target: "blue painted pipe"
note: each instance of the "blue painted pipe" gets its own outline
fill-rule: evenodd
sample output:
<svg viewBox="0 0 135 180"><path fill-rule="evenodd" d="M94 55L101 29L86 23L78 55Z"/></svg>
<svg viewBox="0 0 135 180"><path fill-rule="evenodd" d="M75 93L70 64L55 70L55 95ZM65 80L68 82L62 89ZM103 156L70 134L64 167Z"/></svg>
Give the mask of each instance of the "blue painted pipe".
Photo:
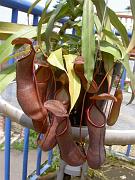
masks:
<svg viewBox="0 0 135 180"><path fill-rule="evenodd" d="M51 167L53 155L53 150L50 150L48 153L48 165L50 165Z"/></svg>
<svg viewBox="0 0 135 180"><path fill-rule="evenodd" d="M28 0L0 0L0 5L3 6L14 9L18 9L20 11L24 12L28 12L28 10L33 3ZM32 13L32 14L40 16L41 15L44 8L44 7L37 5L36 5L33 10Z"/></svg>
<svg viewBox="0 0 135 180"><path fill-rule="evenodd" d="M10 180L10 145L11 131L11 120L7 117L6 116L5 125L5 180Z"/></svg>
<svg viewBox="0 0 135 180"><path fill-rule="evenodd" d="M10 180L10 147L11 131L11 121L9 117L7 117L5 121L5 180ZM11 22L16 23L17 23L18 15L18 11L17 9L13 9L12 12ZM8 64L12 64L14 63L14 59L10 59L8 62Z"/></svg>
<svg viewBox="0 0 135 180"><path fill-rule="evenodd" d="M38 24L38 20L39 16L38 15L34 15L33 20L33 26L37 26Z"/></svg>
<svg viewBox="0 0 135 180"><path fill-rule="evenodd" d="M24 131L24 147L23 152L24 150L23 159L23 167L22 176L22 180L26 180L27 178L27 170L28 160L28 156L29 142L29 138L30 130L27 128L25 128Z"/></svg>
<svg viewBox="0 0 135 180"><path fill-rule="evenodd" d="M36 171L36 175L39 176L40 174L40 168L41 162L42 152L41 148L38 147L37 152L37 160Z"/></svg>
<svg viewBox="0 0 135 180"><path fill-rule="evenodd" d="M127 158L130 154L131 146L132 145L128 145L126 153Z"/></svg>
<svg viewBox="0 0 135 180"><path fill-rule="evenodd" d="M13 23L17 23L18 17L18 9L12 9L12 15L11 22Z"/></svg>

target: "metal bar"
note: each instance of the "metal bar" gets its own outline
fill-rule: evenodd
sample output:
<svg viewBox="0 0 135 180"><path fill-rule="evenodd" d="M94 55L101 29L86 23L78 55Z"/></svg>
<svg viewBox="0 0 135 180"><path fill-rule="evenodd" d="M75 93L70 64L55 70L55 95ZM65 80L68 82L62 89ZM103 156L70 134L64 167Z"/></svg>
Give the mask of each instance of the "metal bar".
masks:
<svg viewBox="0 0 135 180"><path fill-rule="evenodd" d="M135 144L135 130L124 129L122 130L107 129L106 131L105 140L105 144L110 145L120 145ZM34 129L33 126L31 119L29 118L20 110L11 105L4 100L0 97L0 106L0 112L5 114L9 116L14 114L14 118L15 117L16 113L18 118L16 118L15 122L19 124L23 124L23 126L28 127L32 129ZM75 127L72 127L72 132L74 139L78 139L79 135L79 128ZM87 127L82 127L82 137L87 139L88 141L88 138L86 138L88 134L88 130ZM6 111L5 112L2 108L5 106L6 107ZM4 105L2 104L1 103L3 103L3 100L4 102ZM13 120L12 118L11 120Z"/></svg>
<svg viewBox="0 0 135 180"><path fill-rule="evenodd" d="M39 176L40 174L40 168L41 162L42 152L41 148L38 147L37 152L37 160L36 171L36 175Z"/></svg>
<svg viewBox="0 0 135 180"><path fill-rule="evenodd" d="M135 60L134 62L133 73L135 73Z"/></svg>
<svg viewBox="0 0 135 180"><path fill-rule="evenodd" d="M76 33L76 31L73 27L72 31L72 35L75 35Z"/></svg>
<svg viewBox="0 0 135 180"><path fill-rule="evenodd" d="M117 14L118 17L126 19L133 19L133 16L131 15Z"/></svg>
<svg viewBox="0 0 135 180"><path fill-rule="evenodd" d="M24 147L23 162L23 167L22 176L22 180L26 180L27 178L27 170L28 160L28 156L29 142L29 138L30 130L27 128L25 128L24 133Z"/></svg>
<svg viewBox="0 0 135 180"><path fill-rule="evenodd" d="M34 129L32 121L23 111L16 107L15 107L9 103L0 96L0 113L2 113L6 116L9 116L11 119L11 121L15 122L25 127L29 128Z"/></svg>
<svg viewBox="0 0 135 180"><path fill-rule="evenodd" d="M135 144L135 130L124 129L120 130L108 129L106 130L105 143L108 145L120 145ZM12 117L15 117L17 114L17 119L16 117L15 122L29 128L34 129L31 119L27 116L20 110L11 105L0 97L0 113L3 113L9 116L12 115ZM74 138L77 139L78 139L79 135L79 128L75 127L72 127L72 133ZM82 127L82 137L87 139L88 131L87 127ZM5 108L7 110L4 110L4 106ZM12 121L15 119L11 119ZM4 104L3 102L4 100Z"/></svg>
<svg viewBox="0 0 135 180"><path fill-rule="evenodd" d="M10 145L11 131L11 122L9 118L7 117L6 116L5 125L5 180L10 180Z"/></svg>
<svg viewBox="0 0 135 180"><path fill-rule="evenodd" d="M126 156L129 156L130 154L131 149L131 145L128 145L126 153Z"/></svg>
<svg viewBox="0 0 135 180"><path fill-rule="evenodd" d="M5 180L9 180L10 178L10 147L11 131L11 122L10 118L7 117L5 121ZM18 10L16 9L12 9L12 13L11 22L16 23L17 23L18 15ZM12 59L7 63L11 64L14 63L14 59Z"/></svg>
<svg viewBox="0 0 135 180"><path fill-rule="evenodd" d="M39 16L38 15L34 15L33 20L33 26L37 26L38 24L38 20Z"/></svg>
<svg viewBox="0 0 135 180"><path fill-rule="evenodd" d="M117 130L113 129L106 129L105 140L105 144L108 145L120 145L135 144L135 130L123 129L122 130L120 129ZM72 127L72 134L75 140L78 140L79 138L79 134L80 132L78 127ZM88 142L89 140L88 134L88 130L87 127L82 127L82 138Z"/></svg>
<svg viewBox="0 0 135 180"><path fill-rule="evenodd" d="M50 168L50 165L48 163L44 165L40 170L40 175L44 173L46 170ZM37 180L38 179L38 175L36 174L35 174L29 179L32 180Z"/></svg>
<svg viewBox="0 0 135 180"><path fill-rule="evenodd" d="M13 23L17 23L18 15L18 9L12 9L12 15L11 22Z"/></svg>
<svg viewBox="0 0 135 180"><path fill-rule="evenodd" d="M0 5L3 6L10 8L17 9L20 11L25 12L26 12L27 14L28 10L33 3L28 0L0 0ZM44 8L44 7L37 5L33 8L32 13L32 14L40 16L41 15Z"/></svg>
<svg viewBox="0 0 135 180"><path fill-rule="evenodd" d="M48 153L48 163L51 167L52 162L53 152L53 150L50 150Z"/></svg>

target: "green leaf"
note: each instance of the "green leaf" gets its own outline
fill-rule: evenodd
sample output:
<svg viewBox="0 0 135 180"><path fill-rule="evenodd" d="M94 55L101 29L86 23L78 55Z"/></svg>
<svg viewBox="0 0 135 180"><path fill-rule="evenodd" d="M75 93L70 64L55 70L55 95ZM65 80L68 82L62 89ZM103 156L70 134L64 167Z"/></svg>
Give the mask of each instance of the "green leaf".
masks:
<svg viewBox="0 0 135 180"><path fill-rule="evenodd" d="M61 48L51 53L47 60L50 64L56 67L57 67L62 70L66 71L64 67L64 64L62 54L62 49Z"/></svg>
<svg viewBox="0 0 135 180"><path fill-rule="evenodd" d="M50 4L51 4L52 0L47 0L45 6L45 7L47 10Z"/></svg>
<svg viewBox="0 0 135 180"><path fill-rule="evenodd" d="M130 78L131 83L131 87L133 94L132 92L132 96L130 102L131 104L134 98L133 99L133 95L135 95L135 74L131 71L129 63L129 55L125 55L124 59L120 61L124 66L126 70L128 78Z"/></svg>
<svg viewBox="0 0 135 180"><path fill-rule="evenodd" d="M10 35L17 33L16 32L21 30L25 28L28 28L28 26L20 24L5 22L0 22L0 39L3 40L7 39Z"/></svg>
<svg viewBox="0 0 135 180"><path fill-rule="evenodd" d="M47 26L45 32L45 39L46 49L49 54L50 48L50 34L51 34L54 27L54 24L56 20L57 15L59 14L61 9L65 3L65 0L64 0L60 3L59 3L57 7L52 13L47 24ZM40 48L41 46L41 34L42 24L44 23L44 19L47 13L46 10L46 8L44 9L39 22L38 25L38 32L37 36L39 44Z"/></svg>
<svg viewBox="0 0 135 180"><path fill-rule="evenodd" d="M116 44L116 48L117 46L120 50L122 55L122 60L125 56L126 52L126 50L122 44L122 43L119 39L113 32L109 31L108 31L104 29L103 32L113 43L115 46Z"/></svg>
<svg viewBox="0 0 135 180"><path fill-rule="evenodd" d="M130 0L131 7L133 18L134 19L133 22L134 22L133 27L132 37L130 41L129 45L126 52L129 53L135 46L135 4L134 0Z"/></svg>
<svg viewBox="0 0 135 180"><path fill-rule="evenodd" d="M100 50L107 53L112 54L110 55L114 56L115 59L118 60L122 58L120 50L115 46L110 43L106 41L100 41Z"/></svg>
<svg viewBox="0 0 135 180"><path fill-rule="evenodd" d="M70 109L71 111L74 106L79 96L81 87L80 79L77 77L74 71L73 67L75 59L78 56L70 54L68 55L64 55L66 65L68 78L69 78L69 88L71 103L71 109Z"/></svg>
<svg viewBox="0 0 135 180"><path fill-rule="evenodd" d="M127 31L125 27L121 22L115 12L109 8L107 8L107 10L110 20L111 23L118 31L119 32L122 39L123 44L126 48L128 46L129 42L128 35Z"/></svg>
<svg viewBox="0 0 135 180"><path fill-rule="evenodd" d="M12 54L14 46L11 44L12 40L19 37L33 38L34 37L37 35L36 27L29 26L24 28L23 29L23 30L17 32L11 36L5 41L0 45L0 64L4 62L9 55Z"/></svg>
<svg viewBox="0 0 135 180"><path fill-rule="evenodd" d="M31 13L33 9L41 0L35 0L35 1L30 7L27 14L27 15L29 19L29 16Z"/></svg>
<svg viewBox="0 0 135 180"><path fill-rule="evenodd" d="M91 0L84 0L83 10L82 25L82 55L84 59L84 66L85 76L90 84L93 78L93 74L95 62L94 56L95 52L95 43L94 26L94 11L93 4Z"/></svg>
<svg viewBox="0 0 135 180"><path fill-rule="evenodd" d="M72 0L67 0L67 3L72 14L74 14L74 1Z"/></svg>
<svg viewBox="0 0 135 180"><path fill-rule="evenodd" d="M47 52L49 52L50 48L50 34L51 34L54 27L54 24L56 20L57 15L59 14L61 9L65 3L65 0L63 1L59 4L58 5L57 7L51 16L47 24L46 30L45 33L45 40Z"/></svg>
<svg viewBox="0 0 135 180"><path fill-rule="evenodd" d="M103 0L98 1L100 0L92 0L92 1L96 7L98 17L99 17L101 24L102 24L104 14L105 8L105 1Z"/></svg>
<svg viewBox="0 0 135 180"><path fill-rule="evenodd" d="M130 52L134 49L135 45L135 21L134 19L134 23L132 35L129 45L126 51L128 54Z"/></svg>
<svg viewBox="0 0 135 180"><path fill-rule="evenodd" d="M0 94L7 86L7 85L11 83L15 78L16 77L15 64L12 65L6 69L0 72Z"/></svg>
<svg viewBox="0 0 135 180"><path fill-rule="evenodd" d="M52 1L53 0L47 0L45 6L44 10L43 11L40 19L38 24L37 39L40 47L42 50L41 36L42 26L45 22L45 17L47 21L48 20L49 20L50 17L53 12L54 11L52 11L48 13L47 14L47 10L49 6ZM44 35L45 37L45 32Z"/></svg>
<svg viewBox="0 0 135 180"><path fill-rule="evenodd" d="M97 15L94 15L94 20L96 28L98 34L100 34L101 28L101 26L102 28L101 23Z"/></svg>
<svg viewBox="0 0 135 180"><path fill-rule="evenodd" d="M106 73L108 73L107 77L108 83L108 93L110 91L111 85L112 80L113 68L112 69L114 62L114 58L112 54L110 52L110 54L106 52L104 52L103 51L102 56L104 62L104 66Z"/></svg>
<svg viewBox="0 0 135 180"><path fill-rule="evenodd" d="M133 18L135 21L135 5L134 0L130 0L131 9L132 11Z"/></svg>
<svg viewBox="0 0 135 180"><path fill-rule="evenodd" d="M16 52L11 55L10 55L4 59L6 60L4 61L8 61L8 60L20 57L28 55L30 51L30 49L25 49L27 50L21 51Z"/></svg>
<svg viewBox="0 0 135 180"><path fill-rule="evenodd" d="M79 40L80 42L80 37L75 35L69 34L65 34L62 36L62 40L64 40L64 42L70 41L73 42L77 42L77 44Z"/></svg>

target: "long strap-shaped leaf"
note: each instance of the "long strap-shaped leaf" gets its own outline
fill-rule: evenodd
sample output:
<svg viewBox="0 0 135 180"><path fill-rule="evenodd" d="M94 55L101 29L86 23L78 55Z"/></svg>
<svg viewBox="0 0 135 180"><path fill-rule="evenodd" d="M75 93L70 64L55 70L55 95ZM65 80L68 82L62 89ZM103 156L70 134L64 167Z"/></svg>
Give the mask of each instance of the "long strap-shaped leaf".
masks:
<svg viewBox="0 0 135 180"><path fill-rule="evenodd" d="M65 4L65 0L64 0L59 4L58 4L57 8L54 10L47 24L47 26L45 32L45 40L47 52L49 52L50 48L50 34L51 34L54 27L54 25L56 18L64 4ZM38 26L38 37L37 37L39 42L40 48L41 46L41 34L42 24L43 24L46 13L46 7L43 12L40 20Z"/></svg>
<svg viewBox="0 0 135 180"><path fill-rule="evenodd" d="M67 69L67 73L69 80L69 89L70 97L71 105L70 109L71 111L74 106L79 96L81 87L80 79L78 77L75 73L73 69L73 65L74 65L73 63L75 60L77 56L76 55L68 54L69 55L64 55L66 65Z"/></svg>
<svg viewBox="0 0 135 180"><path fill-rule="evenodd" d="M7 60L7 58L11 53L12 55L13 50L13 46L11 44L12 40L19 37L24 37L29 38L36 37L37 33L37 31L36 27L35 27L27 26L29 27L25 27L20 31L19 31L12 35L5 41L0 45L0 64Z"/></svg>
<svg viewBox="0 0 135 180"><path fill-rule="evenodd" d="M97 0L92 0L92 1L96 7L98 17L99 17L101 23L102 23L105 9L105 4L104 0L99 0L101 1Z"/></svg>
<svg viewBox="0 0 135 180"><path fill-rule="evenodd" d="M134 0L130 0L131 8L134 21L133 29L132 36L131 40L127 49L127 53L129 53L135 46L135 4Z"/></svg>
<svg viewBox="0 0 135 180"><path fill-rule="evenodd" d="M132 96L128 104L131 104L134 99L135 95L135 76L132 72L130 68L129 59L129 55L127 55L129 54L125 55L124 60L121 60L121 62L124 66L126 69L127 74L130 79L131 82Z"/></svg>
<svg viewBox="0 0 135 180"><path fill-rule="evenodd" d="M9 84L15 79L16 75L15 69L16 65L14 64L12 65L6 69L0 72L0 94L3 90L4 92L4 90L8 85Z"/></svg>
<svg viewBox="0 0 135 180"><path fill-rule="evenodd" d="M31 6L29 9L27 15L29 19L29 16L33 9L41 0L36 0Z"/></svg>
<svg viewBox="0 0 135 180"><path fill-rule="evenodd" d="M122 58L124 58L126 53L126 49L122 44L122 43L119 39L113 32L105 30L103 30L103 32L108 38L112 40L113 44L117 46L115 47L118 47L120 49L122 56Z"/></svg>
<svg viewBox="0 0 135 180"><path fill-rule="evenodd" d="M124 46L127 47L129 43L128 35L127 31L125 27L121 22L115 12L109 8L107 8L107 10L110 20L111 24L118 30L122 39L123 43Z"/></svg>
<svg viewBox="0 0 135 180"><path fill-rule="evenodd" d="M82 25L82 56L83 56L85 61L84 65L84 69L86 78L87 79L89 83L91 83L93 76L94 67L95 63L94 57L95 49L95 43L94 26L94 11L93 4L91 0L84 0L83 10Z"/></svg>

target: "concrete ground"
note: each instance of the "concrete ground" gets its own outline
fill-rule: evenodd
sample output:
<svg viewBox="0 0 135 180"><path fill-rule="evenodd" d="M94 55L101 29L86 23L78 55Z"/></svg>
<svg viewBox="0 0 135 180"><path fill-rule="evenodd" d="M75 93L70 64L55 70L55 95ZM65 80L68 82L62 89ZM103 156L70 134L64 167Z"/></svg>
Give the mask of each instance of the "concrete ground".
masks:
<svg viewBox="0 0 135 180"><path fill-rule="evenodd" d="M108 126L107 128L110 129L118 129L125 130L123 129L130 130L135 130L135 100L133 100L132 104L127 105L127 104L129 101L131 97L131 93L124 92L123 97L123 102L121 108L120 114L117 122L116 123L116 124L111 127Z"/></svg>
<svg viewBox="0 0 135 180"><path fill-rule="evenodd" d="M11 172L10 176L10 180L21 180L22 178L22 168L23 156L23 152L15 150L11 150L11 160L10 165L11 167L10 172ZM31 174L36 168L36 150L31 150L29 151L28 168L28 174ZM0 151L0 180L4 180L4 151ZM42 155L42 164L47 158L47 154L43 152Z"/></svg>

